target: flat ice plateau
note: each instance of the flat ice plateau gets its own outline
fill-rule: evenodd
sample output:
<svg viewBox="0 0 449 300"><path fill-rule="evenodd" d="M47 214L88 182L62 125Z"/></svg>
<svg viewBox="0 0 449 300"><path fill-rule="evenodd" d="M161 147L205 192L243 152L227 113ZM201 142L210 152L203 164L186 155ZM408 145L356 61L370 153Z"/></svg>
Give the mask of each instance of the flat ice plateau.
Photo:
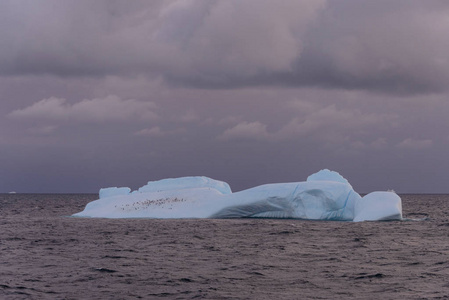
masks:
<svg viewBox="0 0 449 300"><path fill-rule="evenodd" d="M72 215L78 217L109 218L259 218L287 218L317 220L350 221L358 222L363 221L396 220L402 220L402 207L401 198L393 192L373 192L363 197L356 193L346 179L336 172L324 169L308 177L304 182L268 184L233 193L227 183L205 177L186 177L153 181L133 192L128 188L120 188L114 187L101 189L99 193L99 199L88 203L83 211Z"/></svg>

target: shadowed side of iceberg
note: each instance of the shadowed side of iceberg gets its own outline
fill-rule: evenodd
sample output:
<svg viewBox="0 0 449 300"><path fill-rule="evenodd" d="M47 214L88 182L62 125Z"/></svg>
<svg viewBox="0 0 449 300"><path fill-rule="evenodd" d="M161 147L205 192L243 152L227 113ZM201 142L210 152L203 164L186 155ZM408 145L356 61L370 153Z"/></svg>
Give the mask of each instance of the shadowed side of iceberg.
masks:
<svg viewBox="0 0 449 300"><path fill-rule="evenodd" d="M293 218L298 219L321 220L349 221L353 219L354 215L354 204L361 197L352 190L351 186L340 182L322 181L290 183L264 185L229 195L227 195L229 205L210 216L212 218Z"/></svg>
<svg viewBox="0 0 449 300"><path fill-rule="evenodd" d="M402 204L401 199L396 193L392 192L377 192L373 192L366 195L357 201L354 208L354 222L367 221L397 220L402 220Z"/></svg>

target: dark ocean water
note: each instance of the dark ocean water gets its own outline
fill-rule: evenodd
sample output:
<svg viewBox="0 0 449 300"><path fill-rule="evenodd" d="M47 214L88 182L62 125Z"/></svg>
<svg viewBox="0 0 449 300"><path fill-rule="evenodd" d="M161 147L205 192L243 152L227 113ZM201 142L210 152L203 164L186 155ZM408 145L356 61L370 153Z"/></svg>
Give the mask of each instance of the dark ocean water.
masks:
<svg viewBox="0 0 449 300"><path fill-rule="evenodd" d="M0 198L0 299L257 299L436 299L449 298L449 195L402 195L404 217L416 220L387 222L365 222L361 223L262 219L205 220L103 219L87 219L66 217L83 209L86 203L96 199L97 195L62 195L2 194Z"/></svg>

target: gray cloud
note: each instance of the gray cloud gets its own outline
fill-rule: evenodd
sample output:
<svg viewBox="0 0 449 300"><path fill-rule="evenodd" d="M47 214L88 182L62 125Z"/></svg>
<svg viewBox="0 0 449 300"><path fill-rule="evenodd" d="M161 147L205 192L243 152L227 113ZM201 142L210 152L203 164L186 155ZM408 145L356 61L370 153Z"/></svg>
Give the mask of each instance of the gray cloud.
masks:
<svg viewBox="0 0 449 300"><path fill-rule="evenodd" d="M16 110L8 115L13 118L24 119L58 120L98 122L109 121L142 120L156 120L158 117L154 111L155 104L151 102L145 102L137 101L132 99L128 100L123 100L116 96L112 95L104 98L88 99L83 100L74 104L68 104L66 99L53 97L41 100L25 108Z"/></svg>
<svg viewBox="0 0 449 300"><path fill-rule="evenodd" d="M178 136L183 134L186 133L186 129L181 127L176 129L169 130L165 129L161 129L159 126L155 126L150 128L146 128L139 130L134 133L135 136L145 137L156 138L164 137L172 135L178 135Z"/></svg>
<svg viewBox="0 0 449 300"><path fill-rule="evenodd" d="M447 137L449 104L445 95L403 97L355 91L312 89L239 89L227 91L180 89L167 89L149 84L147 90L139 80L134 84L140 87L137 92L127 78L124 83L114 78L114 86L123 92L117 103L132 107L157 113L158 119L141 119L138 114L127 118L98 119L92 114L88 118L75 114L73 108L82 101L72 95L65 103L56 101L42 113L34 108L25 115L0 119L0 161L2 165L0 191L13 190L35 192L95 191L103 186L126 185L136 188L148 180L189 175L204 175L228 181L236 191L262 183L302 180L310 173L322 168L336 169L346 176L359 192L393 188L399 191L445 191L447 184L433 184L449 166L444 160L449 144ZM104 98L91 95L109 91L109 84L94 80L88 102ZM403 173L427 172L428 178L411 178ZM158 95L150 99L157 105L140 106L148 100L146 95ZM34 100L18 109L24 111L40 102ZM137 99L133 102L126 103L129 93L134 93ZM184 115L195 115L187 122L180 121ZM108 111L107 104L98 107L103 111ZM28 89L28 85L17 85L18 89ZM33 100L33 88L28 98Z"/></svg>
<svg viewBox="0 0 449 300"><path fill-rule="evenodd" d="M143 2L137 1L130 5L128 1L61 1L47 0L38 4L32 1L3 1L0 5L0 39L3 45L0 57L0 69L3 74L51 74L63 76L97 76L114 75L125 76L138 73L162 77L173 83L204 88L232 88L244 86L274 85L289 86L320 86L328 88L363 89L374 91L401 93L418 93L444 90L449 83L449 25L446 18L449 8L444 2L430 0L424 6L421 1L347 1L341 2L309 1L284 1L277 3L270 1L211 1L195 0Z"/></svg>
<svg viewBox="0 0 449 300"><path fill-rule="evenodd" d="M240 140L253 140L277 142L287 140L295 140L306 139L309 141L318 141L329 143L334 147L340 144L352 144L358 147L361 142L357 140L366 132L373 131L373 127L378 131L396 126L398 121L398 115L392 112L372 113L364 113L360 109L350 107L338 108L333 104L325 106L320 106L317 102L293 101L285 105L294 108L298 112L293 116L277 130L269 130L267 125L259 121L250 122L244 121L226 129L217 139L225 141ZM375 145L381 145L379 140L371 142Z"/></svg>
<svg viewBox="0 0 449 300"><path fill-rule="evenodd" d="M159 126L154 126L156 127L142 129L134 133L137 136L141 136L156 137L160 137L164 135L165 133L161 130Z"/></svg>
<svg viewBox="0 0 449 300"><path fill-rule="evenodd" d="M266 125L257 121L255 122L243 122L238 124L231 128L226 129L218 138L220 140L253 140L273 140L273 134L268 132Z"/></svg>
<svg viewBox="0 0 449 300"><path fill-rule="evenodd" d="M430 139L424 139L418 140L410 138L407 138L396 145L396 147L408 149L423 149L431 147L433 145L433 141Z"/></svg>

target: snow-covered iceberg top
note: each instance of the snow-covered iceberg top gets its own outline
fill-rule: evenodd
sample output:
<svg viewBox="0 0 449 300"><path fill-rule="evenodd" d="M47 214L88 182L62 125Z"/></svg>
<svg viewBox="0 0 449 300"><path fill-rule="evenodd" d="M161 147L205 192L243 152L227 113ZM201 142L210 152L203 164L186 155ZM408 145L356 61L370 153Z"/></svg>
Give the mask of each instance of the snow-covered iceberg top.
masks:
<svg viewBox="0 0 449 300"><path fill-rule="evenodd" d="M128 188L120 188L116 187L101 189L98 200L88 203L84 210L73 215L79 217L117 218L291 218L317 220L360 221L393 220L402 220L402 207L400 197L393 192L374 192L362 197L354 191L352 187L346 179L336 172L325 169L309 176L305 182L268 184L233 193L227 183L205 177L186 177L153 181L133 192Z"/></svg>

